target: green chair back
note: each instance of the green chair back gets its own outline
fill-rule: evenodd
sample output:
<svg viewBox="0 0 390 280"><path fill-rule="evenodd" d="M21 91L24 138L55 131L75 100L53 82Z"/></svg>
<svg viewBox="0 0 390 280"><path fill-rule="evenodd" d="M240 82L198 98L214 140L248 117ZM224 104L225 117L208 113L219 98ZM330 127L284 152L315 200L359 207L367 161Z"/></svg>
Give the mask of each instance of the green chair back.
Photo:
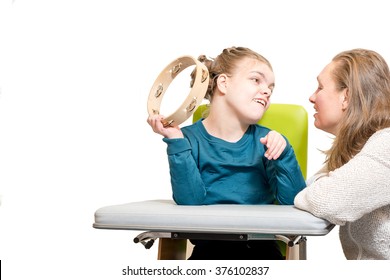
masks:
<svg viewBox="0 0 390 280"><path fill-rule="evenodd" d="M293 104L271 104L259 122L259 124L277 131L285 136L289 141L293 148L304 177L306 178L307 174L307 161L308 139L308 115L306 110L302 106ZM207 115L209 105L203 104L198 108L193 115L193 122L194 122Z"/></svg>

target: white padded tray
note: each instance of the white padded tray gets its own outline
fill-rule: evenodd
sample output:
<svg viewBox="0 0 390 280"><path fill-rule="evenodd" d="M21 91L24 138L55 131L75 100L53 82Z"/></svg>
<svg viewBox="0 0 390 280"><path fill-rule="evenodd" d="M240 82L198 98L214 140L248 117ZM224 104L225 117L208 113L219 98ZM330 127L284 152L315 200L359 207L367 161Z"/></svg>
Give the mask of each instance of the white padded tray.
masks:
<svg viewBox="0 0 390 280"><path fill-rule="evenodd" d="M226 233L246 233L269 234L298 235L325 235L330 232L334 225L325 220L318 218L307 212L298 209L293 206L279 205L235 205L225 204L201 206L189 206L177 205L171 200L150 200L146 201L134 202L125 204L102 207L95 212L95 221L92 227L100 229L115 229L149 231L172 232Z"/></svg>

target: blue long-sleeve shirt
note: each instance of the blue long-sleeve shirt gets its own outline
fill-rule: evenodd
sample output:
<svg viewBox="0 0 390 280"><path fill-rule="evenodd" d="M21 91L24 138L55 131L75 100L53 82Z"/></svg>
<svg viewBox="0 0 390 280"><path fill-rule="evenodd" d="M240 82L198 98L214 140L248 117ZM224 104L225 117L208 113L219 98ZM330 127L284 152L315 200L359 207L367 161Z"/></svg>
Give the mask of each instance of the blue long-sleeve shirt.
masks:
<svg viewBox="0 0 390 280"><path fill-rule="evenodd" d="M185 138L173 139L163 138L168 145L167 150L174 201L180 205L237 204L272 204L276 201L280 204L292 205L296 194L305 187L305 181L297 161L292 146L287 142L286 148L277 160L268 160L264 155L266 148L259 139L267 135L270 129L256 124L250 126L242 138L237 142L233 143L214 137L208 133L201 120L191 125L181 128Z"/></svg>

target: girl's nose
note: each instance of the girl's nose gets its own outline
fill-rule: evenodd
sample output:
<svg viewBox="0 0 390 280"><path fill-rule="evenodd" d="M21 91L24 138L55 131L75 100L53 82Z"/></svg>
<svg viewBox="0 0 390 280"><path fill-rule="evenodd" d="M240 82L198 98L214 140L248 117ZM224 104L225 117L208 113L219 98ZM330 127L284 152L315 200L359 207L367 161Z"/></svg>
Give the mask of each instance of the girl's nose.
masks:
<svg viewBox="0 0 390 280"><path fill-rule="evenodd" d="M272 92L272 90L270 88L266 87L262 88L261 87L260 91L263 95L270 96L271 96Z"/></svg>

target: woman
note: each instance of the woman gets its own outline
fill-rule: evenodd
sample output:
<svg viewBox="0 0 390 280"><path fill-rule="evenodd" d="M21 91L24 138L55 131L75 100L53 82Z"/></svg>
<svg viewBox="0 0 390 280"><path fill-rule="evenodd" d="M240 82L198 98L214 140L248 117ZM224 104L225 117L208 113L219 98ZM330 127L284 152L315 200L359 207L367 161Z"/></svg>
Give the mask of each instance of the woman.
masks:
<svg viewBox="0 0 390 280"><path fill-rule="evenodd" d="M271 204L276 201L281 204L292 204L296 194L306 186L292 147L281 134L257 124L269 106L274 86L274 75L270 63L262 56L248 48L234 47L226 49L212 61L203 55L198 58L209 68L210 83L206 97L211 102L208 116L187 127L164 127L161 122L164 116L156 115L149 116L148 122L156 133L161 134L168 146L167 150L170 169L173 197L177 204L186 205L227 204ZM225 241L191 240L195 245L191 259L283 259L276 241Z"/></svg>
<svg viewBox="0 0 390 280"><path fill-rule="evenodd" d="M324 168L308 182L308 187L299 193L294 200L295 206L340 226L339 236L346 259L390 259L390 103L390 75L388 65L381 55L371 50L359 49L355 49L337 54L318 76L318 88L309 99L316 109L314 126L334 135L334 143L326 153L326 158Z"/></svg>

